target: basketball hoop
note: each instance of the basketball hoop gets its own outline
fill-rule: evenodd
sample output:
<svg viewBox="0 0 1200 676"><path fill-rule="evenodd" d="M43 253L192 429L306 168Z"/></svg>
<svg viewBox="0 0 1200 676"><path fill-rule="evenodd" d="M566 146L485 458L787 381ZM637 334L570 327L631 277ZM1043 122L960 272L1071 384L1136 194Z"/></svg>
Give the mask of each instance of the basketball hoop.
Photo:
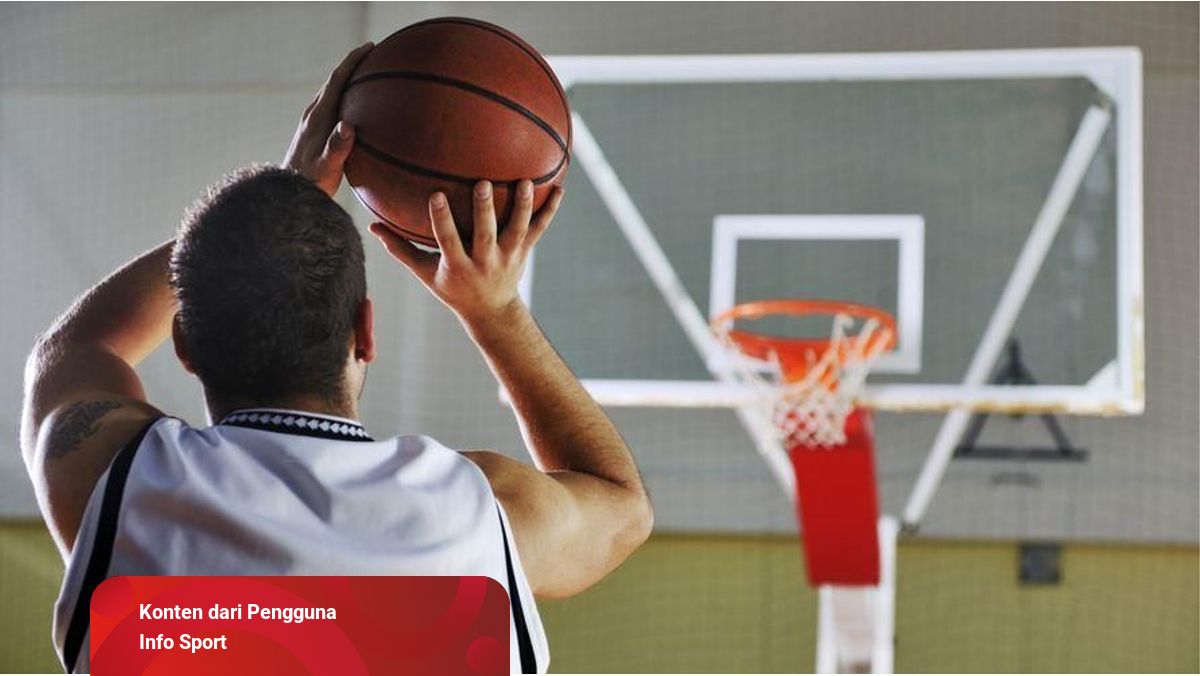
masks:
<svg viewBox="0 0 1200 676"><path fill-rule="evenodd" d="M765 300L735 306L712 318L711 328L730 355L730 376L755 390L785 449L806 448L832 448L846 443L846 422L855 407L855 400L875 359L885 351L894 348L896 340L895 320L890 314L877 308L848 302L823 300ZM789 338L736 329L733 324L740 320L756 320L771 316L832 316L832 326L829 338Z"/></svg>
<svg viewBox="0 0 1200 676"><path fill-rule="evenodd" d="M719 365L726 375L752 388L792 464L808 579L811 585L874 586L880 582L880 556L877 531L878 503L873 454L873 432L869 410L855 408L856 398L875 359L895 345L895 319L877 308L847 302L820 300L767 300L735 306L713 318L710 326L728 353L730 366ZM770 316L831 316L832 324L829 338L789 338L735 329L735 322L761 319Z"/></svg>

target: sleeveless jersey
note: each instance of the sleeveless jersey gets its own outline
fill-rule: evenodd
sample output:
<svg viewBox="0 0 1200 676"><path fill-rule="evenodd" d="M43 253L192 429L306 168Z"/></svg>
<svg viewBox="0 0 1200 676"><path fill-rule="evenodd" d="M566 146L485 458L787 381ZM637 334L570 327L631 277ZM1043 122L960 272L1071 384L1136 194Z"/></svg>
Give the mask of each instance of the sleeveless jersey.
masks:
<svg viewBox="0 0 1200 676"><path fill-rule="evenodd" d="M546 672L550 654L540 618L505 515L480 468L462 455L425 436L404 436L375 442L357 421L296 411L258 409L233 412L215 426L197 429L169 416L151 423L117 454L90 497L55 609L54 642L68 673L88 672L88 601L99 582L117 575L479 575L495 578L511 596L510 660L513 673Z"/></svg>

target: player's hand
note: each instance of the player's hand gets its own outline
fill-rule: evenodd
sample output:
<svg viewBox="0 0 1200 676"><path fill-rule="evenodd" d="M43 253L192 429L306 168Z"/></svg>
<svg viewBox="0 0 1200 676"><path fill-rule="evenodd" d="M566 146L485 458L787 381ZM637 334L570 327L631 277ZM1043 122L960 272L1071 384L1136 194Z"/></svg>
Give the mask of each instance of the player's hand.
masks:
<svg viewBox="0 0 1200 676"><path fill-rule="evenodd" d="M323 86L304 111L282 163L283 167L295 170L311 180L330 196L334 195L341 183L345 161L354 145L354 130L348 123L338 120L341 96L347 82L361 59L373 48L374 43L368 42L350 52L332 72Z"/></svg>
<svg viewBox="0 0 1200 676"><path fill-rule="evenodd" d="M444 194L434 192L428 204L435 237L441 253L424 251L395 234L382 224L373 224L370 229L392 256L402 263L438 298L468 324L498 318L507 310L520 304L518 284L530 251L548 228L563 198L564 190L558 186L537 214L533 213L533 184L525 179L517 185L511 215L502 232L498 232L491 183L480 181L474 189L473 236L469 255L461 239Z"/></svg>

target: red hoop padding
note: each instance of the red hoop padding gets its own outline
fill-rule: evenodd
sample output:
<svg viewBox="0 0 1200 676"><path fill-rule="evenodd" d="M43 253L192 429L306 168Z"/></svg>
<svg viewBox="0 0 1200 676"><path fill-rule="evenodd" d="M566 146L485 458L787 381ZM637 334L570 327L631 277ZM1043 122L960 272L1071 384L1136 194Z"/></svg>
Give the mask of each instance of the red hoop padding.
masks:
<svg viewBox="0 0 1200 676"><path fill-rule="evenodd" d="M799 445L789 450L797 485L797 509L805 558L808 583L813 586L825 585L871 586L879 584L880 556L878 533L879 512L873 451L872 421L868 410L856 409L846 419L846 442L838 447L816 449Z"/></svg>
<svg viewBox="0 0 1200 676"><path fill-rule="evenodd" d="M785 382L794 382L806 376L815 356L821 354L830 348L831 341L829 337L811 338L790 338L729 328L736 320L753 320L771 316L845 315L863 320L876 320L880 326L870 339L871 343L865 352L874 353L882 340L882 350L892 350L896 343L896 326L894 318L885 311L874 307L850 302L827 300L764 300L737 305L717 315L710 323L713 330L727 334L742 353L754 359L769 360L773 354L779 361ZM836 385L836 374L828 374L826 385L832 387ZM850 355L843 350L837 357L838 364L843 363Z"/></svg>

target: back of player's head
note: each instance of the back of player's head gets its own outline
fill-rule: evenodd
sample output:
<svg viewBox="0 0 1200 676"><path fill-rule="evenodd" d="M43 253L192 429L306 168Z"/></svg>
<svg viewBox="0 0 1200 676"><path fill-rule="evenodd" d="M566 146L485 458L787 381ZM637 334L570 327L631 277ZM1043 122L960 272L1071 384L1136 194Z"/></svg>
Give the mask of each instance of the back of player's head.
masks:
<svg viewBox="0 0 1200 676"><path fill-rule="evenodd" d="M300 395L316 396L331 402L347 401L344 373L359 307L366 294L363 243L349 215L313 183L293 172L267 165L238 170L210 188L185 216L171 256L170 279L179 301L179 332L187 358L211 397L268 401Z"/></svg>

